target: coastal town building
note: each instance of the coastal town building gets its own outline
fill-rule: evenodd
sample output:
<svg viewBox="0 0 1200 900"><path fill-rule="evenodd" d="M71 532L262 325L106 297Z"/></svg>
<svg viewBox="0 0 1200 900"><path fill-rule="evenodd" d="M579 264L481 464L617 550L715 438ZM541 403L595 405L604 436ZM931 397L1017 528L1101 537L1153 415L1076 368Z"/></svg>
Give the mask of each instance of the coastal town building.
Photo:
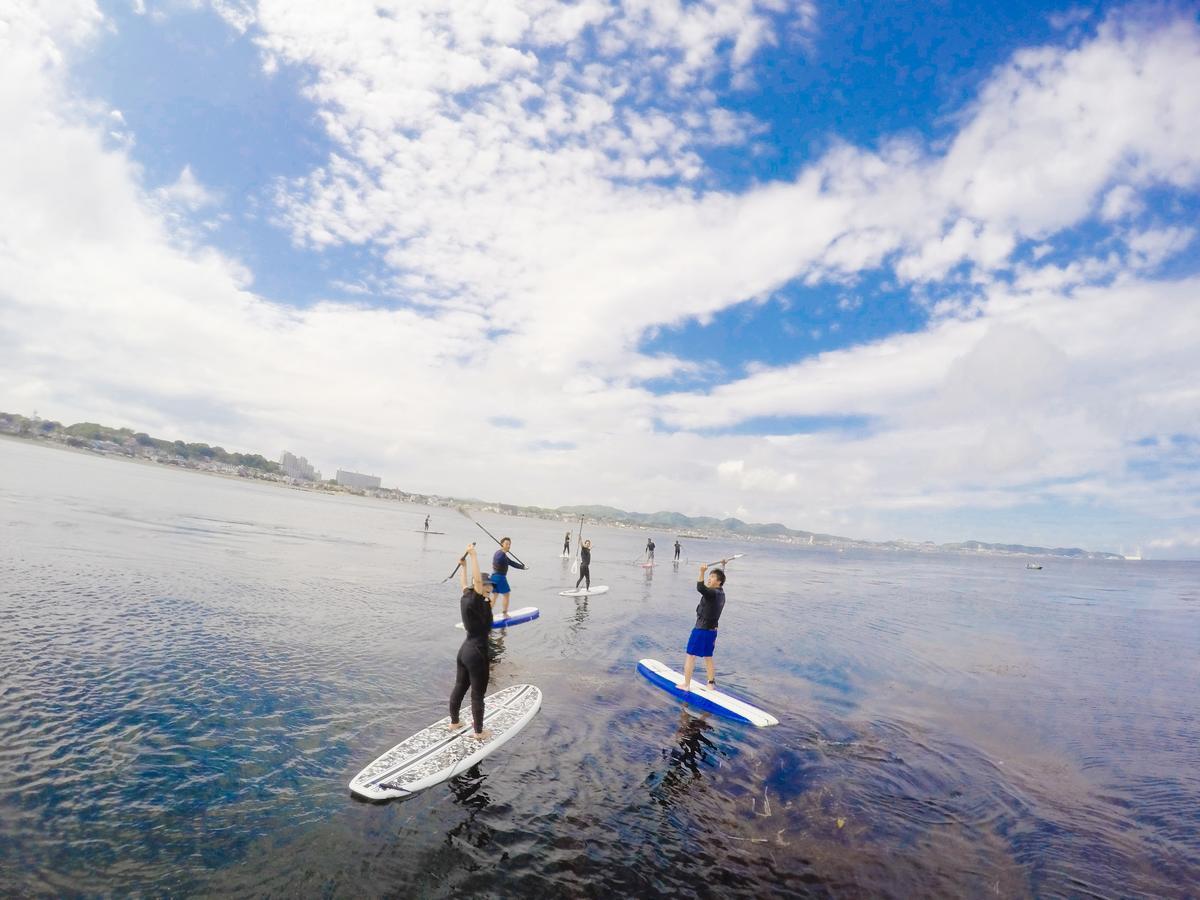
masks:
<svg viewBox="0 0 1200 900"><path fill-rule="evenodd" d="M317 481L321 480L320 472L316 470L305 457L298 457L288 451L284 451L281 455L279 462L285 474L292 477L306 480Z"/></svg>
<svg viewBox="0 0 1200 900"><path fill-rule="evenodd" d="M338 485L346 487L361 489L372 489L381 487L381 477L374 476L337 469L336 481Z"/></svg>

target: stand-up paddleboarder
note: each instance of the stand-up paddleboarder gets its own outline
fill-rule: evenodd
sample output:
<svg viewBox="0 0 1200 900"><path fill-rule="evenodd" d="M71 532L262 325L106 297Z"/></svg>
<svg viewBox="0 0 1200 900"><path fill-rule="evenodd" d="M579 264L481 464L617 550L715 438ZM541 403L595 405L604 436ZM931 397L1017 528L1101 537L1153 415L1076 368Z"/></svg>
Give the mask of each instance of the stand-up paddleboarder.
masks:
<svg viewBox="0 0 1200 900"><path fill-rule="evenodd" d="M493 556L492 563L493 570L491 579L494 589L493 608L497 599L502 601L502 615L507 617L511 590L507 578L509 566L524 570L526 566L509 556L509 551L511 547L511 538L505 537L499 541L500 547Z"/></svg>

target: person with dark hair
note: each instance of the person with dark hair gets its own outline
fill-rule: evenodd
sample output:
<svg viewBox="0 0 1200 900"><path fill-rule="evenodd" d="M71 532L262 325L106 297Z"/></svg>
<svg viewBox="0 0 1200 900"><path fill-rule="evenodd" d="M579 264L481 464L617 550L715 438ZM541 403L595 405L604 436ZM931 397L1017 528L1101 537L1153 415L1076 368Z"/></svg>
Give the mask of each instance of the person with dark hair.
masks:
<svg viewBox="0 0 1200 900"><path fill-rule="evenodd" d="M586 582L586 588L590 590L590 574L591 544L591 540L584 540L580 549L580 558L579 577L574 588L578 590L580 582Z"/></svg>
<svg viewBox="0 0 1200 900"><path fill-rule="evenodd" d="M491 731L483 728L484 698L489 679L488 637L492 627L492 610L487 597L493 587L491 580L481 574L474 543L467 548L461 569L460 582L462 589L460 610L466 637L458 652L456 660L456 681L449 700L450 730L463 727L460 717L461 705L469 687L475 740L483 741L491 736ZM468 567L472 572L471 584L468 581Z"/></svg>
<svg viewBox="0 0 1200 900"><path fill-rule="evenodd" d="M570 546L571 532L568 530L565 534L564 543L562 553L563 557L569 556L570 552Z"/></svg>
<svg viewBox="0 0 1200 900"><path fill-rule="evenodd" d="M427 532L429 531L430 519L430 515L427 514L424 521L424 531Z"/></svg>
<svg viewBox="0 0 1200 900"><path fill-rule="evenodd" d="M684 668L684 680L676 687L689 692L697 656L704 659L707 676L707 690L715 689L715 669L713 658L719 620L725 604L725 594L723 588L726 579L723 569L715 569L705 578L707 563L699 566L699 577L696 587L701 596L697 609L697 619L687 644ZM722 566L727 561L721 560Z"/></svg>
<svg viewBox="0 0 1200 900"><path fill-rule="evenodd" d="M523 570L527 567L508 555L512 543L510 537L505 537L500 540L500 547L493 556L492 563L493 570L491 580L494 587L494 593L492 603L494 609L496 599L502 600L502 615L507 616L508 612L511 589L507 579L508 570L510 566Z"/></svg>
<svg viewBox="0 0 1200 900"><path fill-rule="evenodd" d="M680 558L681 549L681 545L678 539L674 543L674 561L678 562Z"/></svg>
<svg viewBox="0 0 1200 900"><path fill-rule="evenodd" d="M654 562L654 557L655 545L652 538L648 538L645 550L647 556L647 560L650 564Z"/></svg>

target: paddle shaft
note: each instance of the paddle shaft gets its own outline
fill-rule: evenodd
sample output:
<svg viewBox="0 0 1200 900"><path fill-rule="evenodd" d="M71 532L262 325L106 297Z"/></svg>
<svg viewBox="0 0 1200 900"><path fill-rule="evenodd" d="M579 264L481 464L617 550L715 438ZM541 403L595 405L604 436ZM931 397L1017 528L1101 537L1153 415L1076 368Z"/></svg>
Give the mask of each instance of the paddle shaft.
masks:
<svg viewBox="0 0 1200 900"><path fill-rule="evenodd" d="M498 539L480 523L473 519L471 519L474 523L490 537L493 539L498 546L502 546L500 540ZM507 555L519 564L523 566L525 565L516 555L511 553L511 551L505 551Z"/></svg>

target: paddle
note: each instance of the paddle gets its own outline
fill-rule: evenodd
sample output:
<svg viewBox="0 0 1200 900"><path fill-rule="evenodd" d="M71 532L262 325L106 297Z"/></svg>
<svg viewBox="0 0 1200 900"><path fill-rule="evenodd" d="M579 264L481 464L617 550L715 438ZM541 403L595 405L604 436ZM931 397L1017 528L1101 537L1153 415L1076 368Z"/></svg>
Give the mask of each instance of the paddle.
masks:
<svg viewBox="0 0 1200 900"><path fill-rule="evenodd" d="M468 554L464 554L459 560L457 565L447 577L443 579L441 583L444 583L452 578L464 564ZM473 542L471 546L476 546Z"/></svg>
<svg viewBox="0 0 1200 900"><path fill-rule="evenodd" d="M705 564L708 568L722 563L728 564L727 563L745 556L742 552L729 557L724 558L723 560L719 560Z"/></svg>
<svg viewBox="0 0 1200 900"><path fill-rule="evenodd" d="M582 526L585 518L581 514L577 541L576 552L570 570L572 574L578 574L580 566L580 561L582 545Z"/></svg>
<svg viewBox="0 0 1200 900"><path fill-rule="evenodd" d="M458 511L475 524L499 546L502 543L481 524L472 518L466 510L460 507ZM527 569L529 568L514 554L510 551L506 551L507 555L519 564Z"/></svg>

